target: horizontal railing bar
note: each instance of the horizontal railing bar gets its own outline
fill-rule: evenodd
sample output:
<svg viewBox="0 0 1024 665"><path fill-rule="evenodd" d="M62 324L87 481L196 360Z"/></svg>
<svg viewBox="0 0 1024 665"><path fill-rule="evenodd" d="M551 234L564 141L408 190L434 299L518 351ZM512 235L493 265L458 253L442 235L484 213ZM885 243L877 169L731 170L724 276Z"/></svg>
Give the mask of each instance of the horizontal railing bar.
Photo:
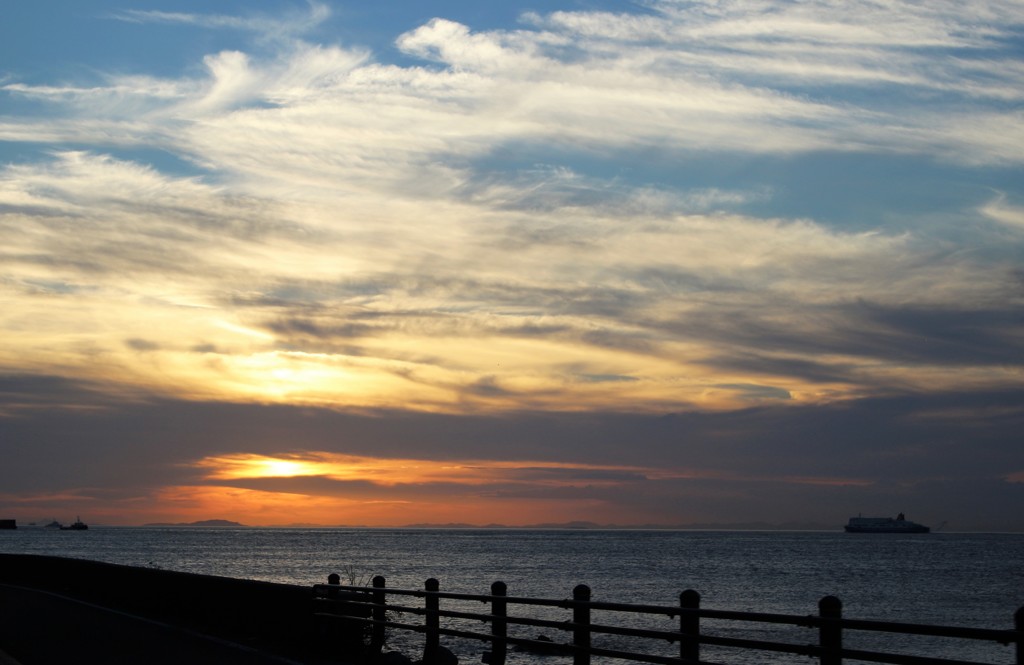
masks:
<svg viewBox="0 0 1024 665"><path fill-rule="evenodd" d="M552 599L510 596L495 596L488 594L473 594L453 592L355 586L343 585L315 584L314 589L334 589L344 591L356 591L365 593L382 592L387 594L402 595L424 598L431 597L489 603L497 599L512 604L569 608L580 606L588 606L594 609L626 611L639 611L647 613L677 615L681 612L701 611L668 606L644 605L634 605L596 601L578 601L571 599Z"/></svg>
<svg viewBox="0 0 1024 665"><path fill-rule="evenodd" d="M804 616L769 613L760 613L729 610L715 610L702 608L686 610L686 614L702 618L733 621L795 625L805 627L815 627L821 624L820 618L808 615Z"/></svg>
<svg viewBox="0 0 1024 665"><path fill-rule="evenodd" d="M366 594L365 597L354 598L349 596L341 595L319 595L314 598L317 602L338 603L350 603L354 605L367 606L382 606L386 605L390 606L390 604L383 602L377 603L370 594Z"/></svg>
<svg viewBox="0 0 1024 665"><path fill-rule="evenodd" d="M1015 640L1017 633L1013 630L990 629L969 627L956 627L871 620L848 619L844 618L838 621L844 630L859 630L877 632L887 632L982 640L1009 643Z"/></svg>
<svg viewBox="0 0 1024 665"><path fill-rule="evenodd" d="M336 588L344 590L369 589L394 595L405 595L417 597L435 597L439 598L484 601L491 596L483 594L470 594L454 592L440 591L429 591L418 589L379 588L369 587L353 587L342 585Z"/></svg>
<svg viewBox="0 0 1024 665"><path fill-rule="evenodd" d="M619 659L651 663L658 665L680 665L686 663L691 663L698 662L702 665L716 665L710 661L705 660L695 661L684 660L677 657L666 656L662 656L609 649L598 647L590 647L587 651L592 655L600 655Z"/></svg>
<svg viewBox="0 0 1024 665"><path fill-rule="evenodd" d="M598 655L625 660L635 661L665 665L675 665L681 662L679 658L668 656L662 656L609 649L598 647L590 647L587 652L591 655ZM699 661L705 663L708 661Z"/></svg>
<svg viewBox="0 0 1024 665"><path fill-rule="evenodd" d="M563 630L567 622L561 621L551 621L544 619L531 619L524 617L509 617L507 623L528 626L534 626L542 628L553 628L557 630ZM377 621L369 617L355 617L333 614L318 614L317 616L333 617L370 625L374 624L391 627L406 626L410 624L398 624L385 621ZM424 615L428 612L420 608L414 608L411 614ZM479 615L487 620L493 619L493 615ZM478 633L485 636L488 640L494 637L488 633ZM417 626L418 632L424 632L425 628ZM441 610L438 615L446 616L445 611ZM475 619L476 617L470 616L461 618Z"/></svg>
<svg viewBox="0 0 1024 665"><path fill-rule="evenodd" d="M872 662L887 663L893 665L980 665L975 661L969 661L902 654L873 652L868 651L845 649L840 650L843 658Z"/></svg>
<svg viewBox="0 0 1024 665"><path fill-rule="evenodd" d="M545 652L555 655L569 655L580 648L571 644L511 636L504 638L508 644L516 646L532 647L534 652ZM665 662L674 665L696 665L697 661L682 659L675 657L665 657L653 655L643 655L656 660L648 662ZM700 665L717 665L709 661L701 660ZM595 653L592 646L591 653Z"/></svg>
<svg viewBox="0 0 1024 665"><path fill-rule="evenodd" d="M678 606L672 606L641 604L634 604L592 600L588 601L566 600L566 607L588 607L593 610L659 615L665 615L671 618L683 614L696 614L702 611L698 609L682 608Z"/></svg>
<svg viewBox="0 0 1024 665"><path fill-rule="evenodd" d="M411 632L417 632L421 633L426 632L426 628L421 625L401 623L387 620L381 621L366 617L356 617L327 613L314 613L314 616L322 618L353 622L369 625L376 625L407 630Z"/></svg>
<svg viewBox="0 0 1024 665"><path fill-rule="evenodd" d="M577 628L585 628L594 634L608 634L664 640L670 642L677 642L680 638L680 632L673 631L625 627L591 623L582 625L567 621L536 620L520 621L520 617L499 617L508 624L517 625L527 625L553 628L567 632L571 631ZM471 613L443 609L436 612L440 616L489 622L495 619L494 615L489 614ZM492 639L489 634L487 638Z"/></svg>
<svg viewBox="0 0 1024 665"><path fill-rule="evenodd" d="M450 592L387 588L360 587L343 585L327 585L319 584L314 586L318 589L335 589L343 591L356 591L368 595L376 591L387 594L411 596L421 598L431 596L439 598L472 601L490 603L497 599L508 604L555 607L570 609L576 607L588 607L594 610L663 615L671 618L682 615L698 616L704 618L748 620L788 623L795 621L804 621L803 617L779 614L741 612L724 610L712 610L697 608L683 608L676 606L619 603L602 601L581 601L570 599L548 599L512 596L495 596L488 594L470 594ZM354 602L363 602L357 599L348 599Z"/></svg>
<svg viewBox="0 0 1024 665"><path fill-rule="evenodd" d="M407 613L415 615L425 615L430 611L425 608L419 607L389 605L386 606L388 611L394 611L400 613Z"/></svg>
<svg viewBox="0 0 1024 665"><path fill-rule="evenodd" d="M570 621L562 620L537 619L529 617L505 616L496 618L502 620L510 626L515 625L550 628L561 630L570 630L566 627L572 625ZM449 610L438 610L438 615L448 617L461 618L486 622L494 621L496 617L490 614L463 613ZM414 613L421 614L427 614L426 610L419 609Z"/></svg>
<svg viewBox="0 0 1024 665"><path fill-rule="evenodd" d="M452 636L484 641L491 641L492 635L471 631L440 627L437 632L442 635Z"/></svg>
<svg viewBox="0 0 1024 665"><path fill-rule="evenodd" d="M484 614L458 611L454 610L440 609L436 611L438 616L450 618L457 618L488 622L493 621L495 617L491 614Z"/></svg>
<svg viewBox="0 0 1024 665"><path fill-rule="evenodd" d="M445 599L463 600L488 603L496 599L504 600L511 604L523 604L540 606L571 607L579 601L534 598L507 596L493 596L489 594L473 594L453 592L416 590L406 589L365 587L342 585L329 585L317 584L314 588L336 589L344 591L379 592L396 595L403 595L423 598L430 597Z"/></svg>
<svg viewBox="0 0 1024 665"><path fill-rule="evenodd" d="M564 630L568 622L564 620L537 619L526 617L516 617L510 616L504 619L509 626L515 625L520 626L527 626L549 628L560 630Z"/></svg>
<svg viewBox="0 0 1024 665"><path fill-rule="evenodd" d="M599 624L588 624L578 627L587 627L593 633L614 635L662 640L673 643L679 641L682 636L678 631L672 630L673 631L651 629L624 627ZM577 626L577 624L567 623L567 631Z"/></svg>
<svg viewBox="0 0 1024 665"><path fill-rule="evenodd" d="M819 647L811 645L806 645L741 638L706 635L693 636L694 640L702 644L744 649L752 649L784 653L789 653L808 656L816 654Z"/></svg>

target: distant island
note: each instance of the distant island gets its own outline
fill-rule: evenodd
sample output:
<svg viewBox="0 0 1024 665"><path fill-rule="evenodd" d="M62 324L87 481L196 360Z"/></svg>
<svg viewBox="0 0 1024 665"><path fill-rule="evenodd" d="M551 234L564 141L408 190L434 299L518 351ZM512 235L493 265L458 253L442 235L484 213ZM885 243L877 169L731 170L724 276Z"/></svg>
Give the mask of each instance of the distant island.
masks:
<svg viewBox="0 0 1024 665"><path fill-rule="evenodd" d="M145 524L142 526L155 527L242 527L246 525L237 522L219 519L212 519L210 520L204 520L187 523L151 523Z"/></svg>

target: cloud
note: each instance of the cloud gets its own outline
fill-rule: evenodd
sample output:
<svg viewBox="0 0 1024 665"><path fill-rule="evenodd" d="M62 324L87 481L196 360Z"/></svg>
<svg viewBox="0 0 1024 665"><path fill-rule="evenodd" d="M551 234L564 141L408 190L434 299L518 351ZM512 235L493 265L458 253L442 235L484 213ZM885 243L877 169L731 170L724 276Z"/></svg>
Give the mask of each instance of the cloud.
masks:
<svg viewBox="0 0 1024 665"><path fill-rule="evenodd" d="M711 387L716 388L736 391L740 395L740 399L775 399L786 400L791 399L792 396L789 391L770 386L765 386L753 384L720 384Z"/></svg>
<svg viewBox="0 0 1024 665"><path fill-rule="evenodd" d="M32 417L33 413L40 411L53 411L58 412L65 409L70 411L103 410L113 407L118 403L119 397L112 396L104 390L105 386L91 383L85 380L41 374L17 374L5 373L0 375L0 418L11 418Z"/></svg>
<svg viewBox="0 0 1024 665"><path fill-rule="evenodd" d="M1024 207L1011 204L1007 201L1007 197L1001 194L995 198L981 209L982 213L987 217L1011 229L1019 230L1024 228Z"/></svg>
<svg viewBox="0 0 1024 665"><path fill-rule="evenodd" d="M212 30L221 29L238 30L255 33L266 40L277 40L292 39L324 23L331 15L330 7L323 3L308 1L308 12L288 11L283 14L265 15L251 13L245 16L239 16L129 9L113 13L110 17L116 20L141 24L163 24L193 26Z"/></svg>
<svg viewBox="0 0 1024 665"><path fill-rule="evenodd" d="M349 168L388 156L388 167L479 155L511 141L550 142L588 151L659 145L688 149L787 154L828 149L917 152L979 163L1015 163L1014 112L976 106L986 99L1019 99L1024 70L1000 55L999 44L1024 21L1015 5L993 2L980 5L972 23L956 30L963 7L885 7L863 3L840 15L826 3L784 4L770 11L731 3L714 7L659 2L647 16L561 12L532 18L533 30L476 32L450 20L436 19L397 38L396 45L409 55L439 63L439 68L382 66L368 61L366 53L293 41L269 58L254 59L236 50L207 56L209 80L157 81L118 77L109 88L89 88L89 94L150 96L155 110L186 91L204 97L168 116L191 127L192 146L178 145L219 165L259 173L257 163L247 167L233 144L244 139L250 155L275 154L280 168L302 173L300 155L328 167L342 154L350 155ZM134 19L252 26L289 33L326 19L327 9L315 4L303 20L247 19L139 12L123 14ZM256 107L249 113L233 113L219 122L192 124L214 109L235 110L240 103ZM907 114L925 92L934 95L931 112ZM45 88L9 83L4 89L13 94L44 94ZM279 140L275 151L262 151L251 142L261 135ZM885 96L862 95L859 87L891 85ZM331 145L334 160L322 152Z"/></svg>
<svg viewBox="0 0 1024 665"><path fill-rule="evenodd" d="M407 459L390 457L378 458L317 451L271 456L244 454L204 458L195 462L195 466L206 471L205 479L217 481L293 478L317 478L346 483L353 482L389 487L400 486L420 486L438 484L448 486L502 486L522 483L534 485L557 486L612 484L648 478L665 478L677 475L663 469L647 469L636 466L605 466L593 464L525 461Z"/></svg>
<svg viewBox="0 0 1024 665"><path fill-rule="evenodd" d="M251 523L289 523L305 513L324 523L361 523L368 505L400 501L413 507L388 523L461 521L461 504L479 502L474 522L487 513L513 523L557 521L590 506L583 518L622 522L671 524L743 518L777 523L781 518L840 524L854 505L865 511L886 510L888 505L919 506L922 521L1019 526L1020 482L1014 482L1022 413L1017 391L999 393L953 393L861 400L810 409L779 405L719 413L699 412L652 415L617 413L524 413L459 417L394 411L359 414L304 407L157 401L142 404L112 403L106 411L42 409L0 420L6 455L0 475L6 494L0 503L46 514L72 512L86 501L125 523L151 521L181 501L196 508L188 515L227 515ZM18 384L25 402L48 391L54 383L38 379ZM547 507L550 519L537 518L524 501ZM949 409L961 409L956 418L940 417ZM275 510L259 513L260 499ZM47 467L45 477L31 470Z"/></svg>
<svg viewBox="0 0 1024 665"><path fill-rule="evenodd" d="M282 201L193 178L171 177L131 162L83 152L65 152L42 164L8 166L0 183L0 201L10 212L1 223L7 230L8 339L38 368L69 366L104 381L153 381L164 390L224 395L237 390L262 399L328 401L375 407L403 403L427 409L461 409L476 403L524 408L611 404L626 399L638 408L665 408L664 390L672 385L674 406L740 396L713 387L757 383L807 402L868 389L980 382L991 386L1012 384L1014 373L998 370L1019 356L1013 314L1004 305L1012 268L964 253L938 254L928 237L840 232L806 220L762 219L735 214L638 211L630 218L598 206L513 210L419 200L415 211L403 200L338 210L326 201ZM118 353L124 339L146 340L154 365L132 368ZM80 321L78 337L46 343L67 321ZM799 365L842 368L829 374L790 372ZM592 376L626 376L629 382L589 381ZM737 373L729 378L713 374L727 367ZM340 398L339 385L358 389ZM216 348L216 357L192 351ZM767 372L752 382L747 371ZM372 231L362 214L374 214ZM91 314L103 310L102 326Z"/></svg>
<svg viewBox="0 0 1024 665"><path fill-rule="evenodd" d="M155 351L160 349L160 344L144 339L134 338L132 339L125 340L125 345L130 348L137 351L144 352Z"/></svg>
<svg viewBox="0 0 1024 665"><path fill-rule="evenodd" d="M565 515L628 505L668 520L687 516L659 504L715 496L711 518L766 493L797 509L815 487L843 488L831 504L917 488L969 487L1006 459L1002 427L1014 426L1020 382L1021 214L1017 169L1024 154L1019 113L1024 71L1010 46L1024 25L1020 3L746 3L656 1L623 13L580 11L526 14L515 27L481 29L443 17L395 29L393 49L331 43L331 11L317 3L293 13L228 16L128 10L114 16L146 36L153 25L176 26L183 40L203 29L204 55L175 75L110 71L50 80L4 75L0 96L23 101L0 118L0 139L28 147L0 167L0 276L4 426L19 427L44 411L104 413L128 399L156 433L133 430L138 449L118 448L120 415L91 421L73 458L123 455L126 469L153 480L120 491L176 497L197 511L242 490L247 507L313 482L336 498L347 492L327 476L232 479L246 488L199 476L195 460L324 455L431 460L513 460L491 498L515 495L522 515L537 497L564 497ZM73 480L62 471L45 492L97 496L113 474ZM989 439L974 458L937 423L941 412L983 414L956 424L965 440ZM200 438L153 415L149 403L210 427ZM910 480L883 465L890 459L913 462ZM680 477L654 478L654 468L682 469ZM18 450L28 463L45 463L44 453ZM541 480L557 477L581 481L553 488ZM39 449L58 454L57 433ZM992 498L1020 484L1001 481ZM459 484L437 482L435 497Z"/></svg>

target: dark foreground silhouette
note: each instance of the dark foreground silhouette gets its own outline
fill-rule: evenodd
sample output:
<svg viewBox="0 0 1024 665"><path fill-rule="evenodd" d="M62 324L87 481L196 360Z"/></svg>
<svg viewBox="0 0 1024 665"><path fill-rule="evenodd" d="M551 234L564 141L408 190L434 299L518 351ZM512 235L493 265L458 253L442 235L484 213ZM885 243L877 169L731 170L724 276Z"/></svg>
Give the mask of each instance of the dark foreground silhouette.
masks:
<svg viewBox="0 0 1024 665"><path fill-rule="evenodd" d="M58 557L0 554L0 649L24 665L44 665L52 663L156 664L218 664L263 665L286 663L344 662L346 657L338 644L325 643L310 620L311 588L125 566Z"/></svg>

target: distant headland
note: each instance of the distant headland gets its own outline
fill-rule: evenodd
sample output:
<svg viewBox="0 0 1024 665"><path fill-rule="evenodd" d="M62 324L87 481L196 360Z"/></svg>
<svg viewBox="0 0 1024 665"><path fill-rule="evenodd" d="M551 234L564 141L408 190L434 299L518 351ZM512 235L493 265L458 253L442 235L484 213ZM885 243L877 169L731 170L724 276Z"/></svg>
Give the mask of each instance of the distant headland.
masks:
<svg viewBox="0 0 1024 665"><path fill-rule="evenodd" d="M150 523L142 525L149 527L242 527L246 525L237 522L219 519L213 519L209 520L204 520L186 523Z"/></svg>

